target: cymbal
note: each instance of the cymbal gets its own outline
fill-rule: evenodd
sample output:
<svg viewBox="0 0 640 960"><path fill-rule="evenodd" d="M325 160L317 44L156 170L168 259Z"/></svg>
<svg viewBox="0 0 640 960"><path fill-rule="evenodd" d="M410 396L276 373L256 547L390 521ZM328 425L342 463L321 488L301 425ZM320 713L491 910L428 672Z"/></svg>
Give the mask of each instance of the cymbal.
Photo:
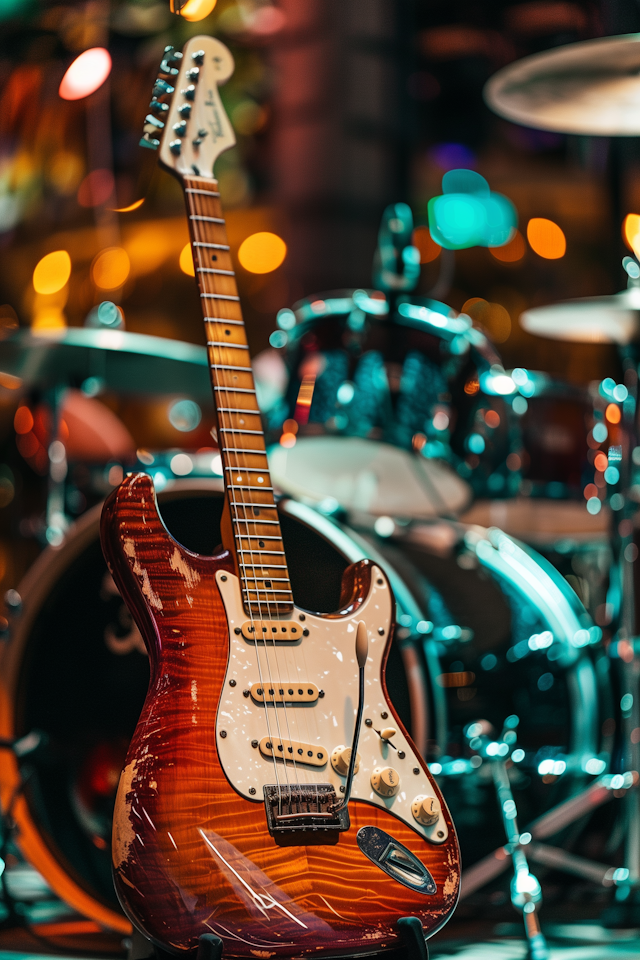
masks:
<svg viewBox="0 0 640 960"><path fill-rule="evenodd" d="M633 287L615 295L576 299L531 309L523 312L520 317L520 325L528 332L540 336L563 341L590 343L606 343L624 346L634 342L640 334L640 288Z"/></svg>
<svg viewBox="0 0 640 960"><path fill-rule="evenodd" d="M67 328L60 330L33 333L23 328L0 343L0 372L20 378L25 386L45 389L57 386L79 386L89 378L96 378L101 389L111 390L127 394L186 394L207 401L212 400L206 348L180 341L111 329Z"/></svg>
<svg viewBox="0 0 640 960"><path fill-rule="evenodd" d="M569 134L607 136L628 136L640 134L640 34L629 34L570 44L524 58L498 71L485 85L484 98L490 108L506 119L530 127Z"/></svg>
<svg viewBox="0 0 640 960"><path fill-rule="evenodd" d="M418 519L457 514L471 502L471 488L444 462L431 460L387 444L357 437L316 436L299 438L293 448L273 447L268 454L272 478L277 486L294 497L317 504L330 498L351 513Z"/></svg>

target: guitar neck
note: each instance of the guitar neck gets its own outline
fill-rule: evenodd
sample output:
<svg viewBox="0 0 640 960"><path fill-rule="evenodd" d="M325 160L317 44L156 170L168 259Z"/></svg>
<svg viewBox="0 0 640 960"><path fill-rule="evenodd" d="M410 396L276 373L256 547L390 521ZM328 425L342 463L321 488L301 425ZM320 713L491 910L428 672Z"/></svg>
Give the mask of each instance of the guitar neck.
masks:
<svg viewBox="0 0 640 960"><path fill-rule="evenodd" d="M214 400L217 413L218 437L224 473L226 500L232 525L236 558L247 614L260 619L277 619L291 613L293 600L277 511L269 473L261 418L257 401L244 324L216 181L197 177L183 179L191 236L194 266L201 299Z"/></svg>

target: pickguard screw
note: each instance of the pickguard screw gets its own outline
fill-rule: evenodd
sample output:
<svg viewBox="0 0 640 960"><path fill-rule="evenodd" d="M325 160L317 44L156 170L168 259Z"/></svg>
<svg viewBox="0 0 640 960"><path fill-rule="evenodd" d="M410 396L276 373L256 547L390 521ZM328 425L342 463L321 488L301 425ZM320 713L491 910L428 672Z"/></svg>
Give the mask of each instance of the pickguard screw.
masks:
<svg viewBox="0 0 640 960"><path fill-rule="evenodd" d="M414 767L413 770L413 774L415 775L419 775L420 771L420 768L418 767Z"/></svg>
<svg viewBox="0 0 640 960"><path fill-rule="evenodd" d="M303 631L303 636L309 636L310 631L308 630L310 629L306 628Z"/></svg>
<svg viewBox="0 0 640 960"><path fill-rule="evenodd" d="M345 790L345 786L343 785L342 784L339 788L339 791L344 794Z"/></svg>
<svg viewBox="0 0 640 960"><path fill-rule="evenodd" d="M406 755L404 751L399 751L398 754L398 758L400 759L404 759Z"/></svg>
<svg viewBox="0 0 640 960"><path fill-rule="evenodd" d="M321 689L318 693L319 698L323 698L325 695L325 691Z"/></svg>
<svg viewBox="0 0 640 960"><path fill-rule="evenodd" d="M305 621L306 620L306 616L304 614L300 614L299 616L299 620L301 621Z"/></svg>
<svg viewBox="0 0 640 960"><path fill-rule="evenodd" d="M256 794L256 789L255 787L251 787L250 789L249 787L249 794L253 796L254 795Z"/></svg>
<svg viewBox="0 0 640 960"><path fill-rule="evenodd" d="M388 713L386 712L382 712L380 716L381 716L382 719L387 719L388 717Z"/></svg>
<svg viewBox="0 0 640 960"><path fill-rule="evenodd" d="M259 744L258 740L254 739L251 741L251 745L253 748L257 748Z"/></svg>
<svg viewBox="0 0 640 960"><path fill-rule="evenodd" d="M231 679L229 682L229 683L231 687L235 687L236 685L236 681L235 679Z"/></svg>
<svg viewBox="0 0 640 960"><path fill-rule="evenodd" d="M249 689L245 689L244 691L243 689L243 696L245 697L249 697L250 693L250 691Z"/></svg>
<svg viewBox="0 0 640 960"><path fill-rule="evenodd" d="M439 838L443 838L444 837L444 833L443 831L439 831L438 830L437 835Z"/></svg>
<svg viewBox="0 0 640 960"><path fill-rule="evenodd" d="M238 627L237 626L234 630L234 632L236 635L240 635L241 631L242 630Z"/></svg>
<svg viewBox="0 0 640 960"><path fill-rule="evenodd" d="M368 718L366 719L365 720L365 724L367 727L371 727L372 725L372 720Z"/></svg>
<svg viewBox="0 0 640 960"><path fill-rule="evenodd" d="M220 581L226 582L227 578L227 576L226 575L222 575L220 579L222 580Z"/></svg>
<svg viewBox="0 0 640 960"><path fill-rule="evenodd" d="M383 584L383 580L380 578L378 578L376 582L377 582L378 585L382 585Z"/></svg>
<svg viewBox="0 0 640 960"><path fill-rule="evenodd" d="M224 739L225 737L226 739L227 734L226 730L221 730L220 733L220 737Z"/></svg>
<svg viewBox="0 0 640 960"><path fill-rule="evenodd" d="M378 628L378 632L380 636L384 635L385 631L384 628Z"/></svg>

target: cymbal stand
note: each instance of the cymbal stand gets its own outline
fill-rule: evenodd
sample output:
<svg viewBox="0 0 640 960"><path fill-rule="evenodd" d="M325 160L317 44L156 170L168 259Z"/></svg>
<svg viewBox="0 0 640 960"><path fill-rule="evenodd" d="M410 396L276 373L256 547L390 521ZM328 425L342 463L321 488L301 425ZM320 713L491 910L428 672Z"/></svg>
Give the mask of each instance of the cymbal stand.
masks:
<svg viewBox="0 0 640 960"><path fill-rule="evenodd" d="M45 536L48 544L59 547L70 524L66 513L65 496L65 483L68 467L64 443L59 438L60 413L63 399L66 392L66 386L58 386L49 391L48 397L52 420L51 440L47 451L49 464Z"/></svg>

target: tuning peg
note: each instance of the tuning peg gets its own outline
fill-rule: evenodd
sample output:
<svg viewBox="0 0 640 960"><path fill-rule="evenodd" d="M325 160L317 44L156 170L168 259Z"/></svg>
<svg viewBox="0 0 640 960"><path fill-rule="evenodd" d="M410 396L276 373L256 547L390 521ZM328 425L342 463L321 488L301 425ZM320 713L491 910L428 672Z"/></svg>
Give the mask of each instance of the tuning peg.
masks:
<svg viewBox="0 0 640 960"><path fill-rule="evenodd" d="M162 113L168 112L169 108L168 104L166 104L158 100L154 97L151 101L149 105L149 110L156 110Z"/></svg>
<svg viewBox="0 0 640 960"><path fill-rule="evenodd" d="M186 71L186 78L195 82L199 79L199 75L200 71L199 67L193 67Z"/></svg>
<svg viewBox="0 0 640 960"><path fill-rule="evenodd" d="M167 61L174 60L179 60L183 58L182 52L176 52L173 45L169 45L164 48L164 57Z"/></svg>
<svg viewBox="0 0 640 960"><path fill-rule="evenodd" d="M169 61L165 59L161 62L160 67L160 72L170 76L177 76L178 72L178 69L169 65Z"/></svg>
<svg viewBox="0 0 640 960"><path fill-rule="evenodd" d="M177 122L173 125L172 129L180 136L184 135L186 133L187 125L185 120Z"/></svg>
<svg viewBox="0 0 640 960"><path fill-rule="evenodd" d="M186 118L190 117L192 109L192 105L189 103L184 103L179 107L177 112L182 116Z"/></svg>
<svg viewBox="0 0 640 960"><path fill-rule="evenodd" d="M192 101L195 99L195 95L196 89L194 85L190 84L187 88L181 90L181 94L188 100Z"/></svg>
<svg viewBox="0 0 640 960"><path fill-rule="evenodd" d="M145 118L145 125L151 125L155 128L160 129L164 129L165 123L155 117L151 114L148 114Z"/></svg>
<svg viewBox="0 0 640 960"><path fill-rule="evenodd" d="M174 92L175 88L164 80L162 79L157 79L155 83L153 88L153 92L154 96L160 96L164 94L171 94Z"/></svg>
<svg viewBox="0 0 640 960"><path fill-rule="evenodd" d="M200 50L195 52L191 55L194 62L198 64L202 64L204 62L205 52L202 50Z"/></svg>
<svg viewBox="0 0 640 960"><path fill-rule="evenodd" d="M169 143L169 150L176 155L180 155L182 143L181 139L175 139Z"/></svg>
<svg viewBox="0 0 640 960"><path fill-rule="evenodd" d="M160 141L158 139L152 138L149 134L145 133L139 142L139 146L154 150L157 150L160 145Z"/></svg>

